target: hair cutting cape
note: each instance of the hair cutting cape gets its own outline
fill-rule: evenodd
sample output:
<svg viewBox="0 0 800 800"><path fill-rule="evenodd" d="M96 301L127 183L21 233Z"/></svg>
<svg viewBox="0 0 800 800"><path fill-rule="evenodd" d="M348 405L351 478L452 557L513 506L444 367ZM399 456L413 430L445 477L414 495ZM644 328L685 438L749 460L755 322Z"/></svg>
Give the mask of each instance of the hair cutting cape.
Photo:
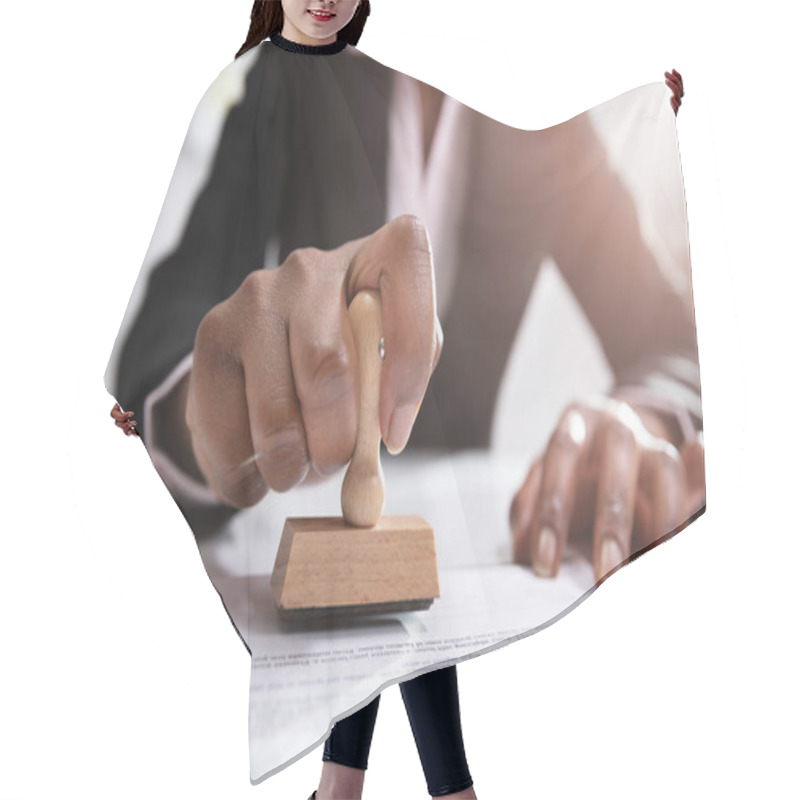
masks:
<svg viewBox="0 0 800 800"><path fill-rule="evenodd" d="M705 511L700 387L684 194L670 90L661 82L640 86L554 127L531 131L510 127L428 87L441 102L429 153L423 145L421 83L372 59L352 46L328 54L292 52L267 39L222 70L197 106L105 375L106 388L135 418L151 461L194 533L207 572L252 659L249 727L251 778L256 783L320 745L334 724L398 681L475 656L538 631L576 606L604 579L594 564L595 543L609 526L623 544L620 565L676 533ZM440 594L427 609L287 622L279 615L270 580L286 518L341 516L341 488L346 466L312 484L270 489L257 503L240 508L222 500L195 461L184 411L199 326L209 312L235 294L253 271L291 269L294 250L311 247L326 251L374 233L406 213L420 219L427 231L434 270L436 311L443 330L442 349L405 449L392 456L380 445L386 487L384 515L420 515L434 532ZM515 540L511 515L512 500L549 448L602 453L620 429L634 431L641 453L634 493L619 493L601 477L619 466L601 461L591 473L588 454L577 493L548 495L545 479L536 484L539 515L530 525L569 528L555 576L542 576L530 563L536 532ZM584 410L613 396L619 425L597 433ZM650 439L635 425L649 411L670 435Z"/></svg>

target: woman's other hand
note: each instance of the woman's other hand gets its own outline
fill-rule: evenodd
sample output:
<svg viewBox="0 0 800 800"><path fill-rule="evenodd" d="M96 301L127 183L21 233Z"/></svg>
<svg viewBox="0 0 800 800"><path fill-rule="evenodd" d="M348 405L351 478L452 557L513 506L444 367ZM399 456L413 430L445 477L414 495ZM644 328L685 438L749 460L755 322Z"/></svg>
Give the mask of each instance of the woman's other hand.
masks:
<svg viewBox="0 0 800 800"><path fill-rule="evenodd" d="M515 563L531 564L535 573L543 577L556 577L567 540L593 561L596 580L600 581L630 556L677 529L704 503L705 492L702 439L691 441L679 449L668 440L668 427L653 413L606 396L572 403L563 413L543 455L535 461L513 500L510 513Z"/></svg>
<svg viewBox="0 0 800 800"><path fill-rule="evenodd" d="M132 419L133 411L123 412L119 403L115 403L110 413L114 419L116 425L124 431L126 435L133 435L140 436L135 427L137 423Z"/></svg>
<svg viewBox="0 0 800 800"><path fill-rule="evenodd" d="M684 92L682 76L674 69L670 72L665 72L666 79L665 83L671 88L673 95L670 101L676 117L681 103L681 99L684 95Z"/></svg>
<svg viewBox="0 0 800 800"><path fill-rule="evenodd" d="M279 268L252 271L233 295L210 310L197 330L185 415L195 457L203 476L224 502L241 509L258 503L270 489L283 492L302 482L310 483L337 471L351 459L356 443L359 392L357 354L347 306L360 289L380 291L385 353L381 374L379 416L381 435L391 453L404 449L441 350L443 335L436 315L433 264L428 234L422 222L413 215L401 215L370 235L328 251L312 248L294 250Z"/></svg>

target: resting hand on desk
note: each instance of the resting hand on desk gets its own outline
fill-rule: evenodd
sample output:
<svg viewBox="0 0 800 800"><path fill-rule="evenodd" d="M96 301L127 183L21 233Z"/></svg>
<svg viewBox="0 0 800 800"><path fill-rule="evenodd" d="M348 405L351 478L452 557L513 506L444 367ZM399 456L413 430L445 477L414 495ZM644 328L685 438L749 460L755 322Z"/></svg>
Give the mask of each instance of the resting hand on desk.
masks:
<svg viewBox="0 0 800 800"><path fill-rule="evenodd" d="M656 413L605 396L571 403L563 412L543 455L534 461L509 510L515 563L530 564L537 576L556 577L567 540L592 560L598 582L626 559L677 528L702 504L705 492L702 441L697 439L678 448L670 441L671 431Z"/></svg>

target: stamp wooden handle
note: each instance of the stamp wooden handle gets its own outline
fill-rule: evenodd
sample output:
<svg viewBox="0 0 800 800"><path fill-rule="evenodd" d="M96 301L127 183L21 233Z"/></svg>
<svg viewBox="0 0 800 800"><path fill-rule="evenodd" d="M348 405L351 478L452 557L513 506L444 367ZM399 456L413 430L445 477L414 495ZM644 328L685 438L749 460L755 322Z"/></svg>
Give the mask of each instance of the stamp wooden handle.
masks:
<svg viewBox="0 0 800 800"><path fill-rule="evenodd" d="M382 515L385 498L385 483L380 461L380 448L379 397L382 362L380 350L383 335L379 292L371 289L359 291L350 304L348 311L350 321L354 334L358 359L359 391L360 395L357 440L353 456L346 472L342 486L341 501L343 518L347 524L359 527L374 527Z"/></svg>

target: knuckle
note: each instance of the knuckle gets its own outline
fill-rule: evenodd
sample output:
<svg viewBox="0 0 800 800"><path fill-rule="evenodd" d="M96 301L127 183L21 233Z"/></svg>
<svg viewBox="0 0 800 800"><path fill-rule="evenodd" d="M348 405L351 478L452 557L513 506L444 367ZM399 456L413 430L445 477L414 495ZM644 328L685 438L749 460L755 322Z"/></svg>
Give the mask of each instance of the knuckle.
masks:
<svg viewBox="0 0 800 800"><path fill-rule="evenodd" d="M252 320L262 319L266 314L269 308L272 295L274 278L271 270L259 269L249 273L242 282L238 291L236 299L240 307L237 315L240 319L245 318Z"/></svg>
<svg viewBox="0 0 800 800"><path fill-rule="evenodd" d="M565 520L566 505L564 499L560 493L553 491L547 491L542 498L541 511L541 517L542 521L548 523L557 530L561 529Z"/></svg>
<svg viewBox="0 0 800 800"><path fill-rule="evenodd" d="M618 428L620 437L624 436L623 432L627 431L634 440L636 437L636 433L644 430L644 426L642 418L637 410L627 402L623 400L616 400L610 424Z"/></svg>
<svg viewBox="0 0 800 800"><path fill-rule="evenodd" d="M586 439L587 424L581 406L573 402L565 409L550 437L549 449L570 455L575 455L580 451Z"/></svg>
<svg viewBox="0 0 800 800"><path fill-rule="evenodd" d="M290 473L295 474L304 470L309 462L303 429L299 424L293 422L271 428L263 432L258 450L262 454L259 459L261 470L270 486L281 487L283 483L280 476Z"/></svg>
<svg viewBox="0 0 800 800"><path fill-rule="evenodd" d="M660 472L675 476L679 476L683 471L683 464L678 451L672 444L664 442L664 446L658 447L654 454L654 466Z"/></svg>
<svg viewBox="0 0 800 800"><path fill-rule="evenodd" d="M220 317L219 339L234 356L237 361L243 357L244 353L261 344L276 331L280 330L283 323L280 283L278 279L277 270L261 268L251 272L246 276L233 296L214 307L213 312Z"/></svg>
<svg viewBox="0 0 800 800"><path fill-rule="evenodd" d="M353 378L346 349L342 344L337 345L327 342L315 342L310 345L304 356L305 365L311 382L312 395L309 399L312 405L326 405L339 399L353 389Z"/></svg>
<svg viewBox="0 0 800 800"><path fill-rule="evenodd" d="M580 448L580 443L576 438L572 424L571 426L568 421L559 423L551 435L550 446L553 450L569 453L576 453Z"/></svg>
<svg viewBox="0 0 800 800"><path fill-rule="evenodd" d="M599 511L601 519L601 523L605 529L618 531L619 530L626 530L632 523L632 512L623 494L618 491L610 493L605 497L600 505Z"/></svg>
<svg viewBox="0 0 800 800"><path fill-rule="evenodd" d="M219 305L208 311L202 319L198 327L194 343L195 358L206 356L217 352L221 342L225 339L226 327L225 313Z"/></svg>
<svg viewBox="0 0 800 800"><path fill-rule="evenodd" d="M228 312L228 307L223 303L209 310L200 322L195 336L192 374L201 373L208 378L212 373L229 374L230 370L238 369L237 345L239 330L234 318Z"/></svg>
<svg viewBox="0 0 800 800"><path fill-rule="evenodd" d="M258 269L252 271L246 275L240 286L240 291L246 298L253 297L258 298L266 294L267 286L271 274L271 270L262 269Z"/></svg>
<svg viewBox="0 0 800 800"><path fill-rule="evenodd" d="M309 246L305 247L297 248L289 254L279 269L280 273L293 281L306 282L311 280L319 260L319 256L321 252L319 248Z"/></svg>
<svg viewBox="0 0 800 800"><path fill-rule="evenodd" d="M634 430L624 421L617 418L613 418L607 423L605 434L606 444L610 446L629 449L635 446L636 442L636 435Z"/></svg>

